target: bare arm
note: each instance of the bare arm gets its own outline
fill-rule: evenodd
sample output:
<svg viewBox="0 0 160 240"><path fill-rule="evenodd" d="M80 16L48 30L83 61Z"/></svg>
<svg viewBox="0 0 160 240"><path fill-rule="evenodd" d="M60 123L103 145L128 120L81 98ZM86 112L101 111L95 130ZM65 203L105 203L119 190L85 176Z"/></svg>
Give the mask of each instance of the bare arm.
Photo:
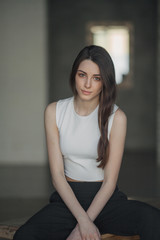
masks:
<svg viewBox="0 0 160 240"><path fill-rule="evenodd" d="M55 102L50 104L46 107L44 117L46 136L48 155L50 168L52 179L53 184L55 188L65 203L77 220L78 222L82 218L84 219L89 218L87 214L82 207L78 201L75 195L70 186L66 180L64 173L64 167L62 155L60 150L59 141L59 134L58 129L56 123L56 104Z"/></svg>
<svg viewBox="0 0 160 240"><path fill-rule="evenodd" d="M127 125L127 118L125 114L122 110L118 109L115 114L111 130L109 142L109 158L107 163L104 169L104 180L100 189L97 193L87 211L88 215L93 222L95 219L101 211L111 196L116 186L123 155L125 142Z"/></svg>

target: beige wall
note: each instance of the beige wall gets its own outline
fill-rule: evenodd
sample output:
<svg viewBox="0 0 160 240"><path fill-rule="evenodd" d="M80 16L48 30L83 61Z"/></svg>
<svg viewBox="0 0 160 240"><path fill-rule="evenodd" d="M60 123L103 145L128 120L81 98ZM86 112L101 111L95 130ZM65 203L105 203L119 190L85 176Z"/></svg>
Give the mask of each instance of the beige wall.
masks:
<svg viewBox="0 0 160 240"><path fill-rule="evenodd" d="M46 60L47 62L46 49L47 49L46 44L46 0L16 0L12 1L8 0L0 0L0 30L1 34L0 55L1 60L0 69L0 81L1 85L0 90L0 114L1 118L0 125L0 164L35 164L44 164L46 161L46 148L45 144L43 116L46 103L47 93Z"/></svg>

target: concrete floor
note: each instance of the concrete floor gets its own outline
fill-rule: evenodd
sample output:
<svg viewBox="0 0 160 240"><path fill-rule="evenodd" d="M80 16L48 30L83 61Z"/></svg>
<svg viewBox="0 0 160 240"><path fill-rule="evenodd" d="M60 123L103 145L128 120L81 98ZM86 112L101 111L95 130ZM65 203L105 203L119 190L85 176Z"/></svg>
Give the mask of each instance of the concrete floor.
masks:
<svg viewBox="0 0 160 240"><path fill-rule="evenodd" d="M155 159L155 153L147 152L127 153L125 151L122 166L120 172L118 183L120 189L127 194L129 198L135 199L150 203L150 204L160 208L160 169L157 165ZM31 198L22 194L21 198L19 193L18 197L4 197L0 197L0 224L5 224L18 225L23 223L31 216L48 203L48 201L50 194L53 190L51 187L46 194L38 196L33 194ZM43 171L42 169L40 173L39 179L46 179L41 176ZM6 179L8 179L7 172L6 170ZM22 186L23 188L23 181L21 181ZM29 182L28 184L28 188L30 188ZM40 186L37 187L41 190ZM48 182L48 176L46 180Z"/></svg>

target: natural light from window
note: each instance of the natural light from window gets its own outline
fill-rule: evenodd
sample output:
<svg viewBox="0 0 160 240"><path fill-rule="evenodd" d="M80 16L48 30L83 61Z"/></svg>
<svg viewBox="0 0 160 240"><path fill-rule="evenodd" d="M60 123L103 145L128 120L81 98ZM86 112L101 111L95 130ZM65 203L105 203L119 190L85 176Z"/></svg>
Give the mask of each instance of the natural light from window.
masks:
<svg viewBox="0 0 160 240"><path fill-rule="evenodd" d="M119 84L123 81L125 77L129 72L129 62L130 58L129 53L129 29L125 26L92 26L90 29L93 39L93 44L98 45L103 47L108 51L112 58L115 66L116 77L116 81L118 85Z"/></svg>

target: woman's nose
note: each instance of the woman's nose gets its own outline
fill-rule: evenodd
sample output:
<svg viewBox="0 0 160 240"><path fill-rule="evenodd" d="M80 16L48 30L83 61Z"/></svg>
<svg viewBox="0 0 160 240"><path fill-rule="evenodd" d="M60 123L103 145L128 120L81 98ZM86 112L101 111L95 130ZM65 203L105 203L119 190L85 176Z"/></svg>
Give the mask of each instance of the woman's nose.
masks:
<svg viewBox="0 0 160 240"><path fill-rule="evenodd" d="M86 88L90 88L91 86L91 78L87 78L85 82L85 86Z"/></svg>

